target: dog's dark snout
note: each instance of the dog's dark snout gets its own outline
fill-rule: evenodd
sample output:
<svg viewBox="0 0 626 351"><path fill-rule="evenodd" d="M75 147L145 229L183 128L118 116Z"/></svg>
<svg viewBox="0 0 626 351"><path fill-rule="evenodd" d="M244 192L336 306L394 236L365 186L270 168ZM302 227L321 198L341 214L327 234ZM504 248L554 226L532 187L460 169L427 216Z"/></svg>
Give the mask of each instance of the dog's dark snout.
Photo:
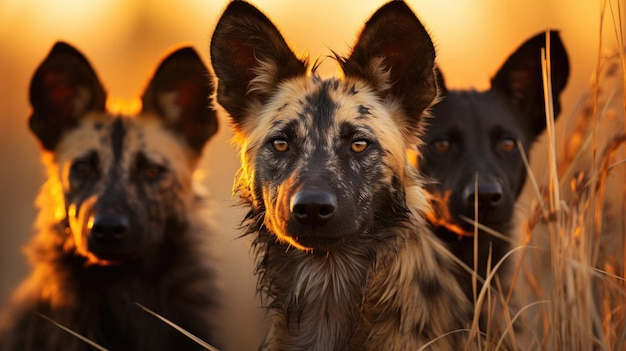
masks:
<svg viewBox="0 0 626 351"><path fill-rule="evenodd" d="M491 208L495 208L501 205L504 199L504 195L502 186L495 182L492 183L479 183L477 187L473 184L468 185L464 190L464 199L467 207L473 207L476 196L480 207L487 206ZM478 195L476 195L476 190L478 191Z"/></svg>
<svg viewBox="0 0 626 351"><path fill-rule="evenodd" d="M125 238L129 225L129 221L127 216L122 214L94 214L91 230L91 236L95 239L101 242L106 242L113 243L121 240Z"/></svg>
<svg viewBox="0 0 626 351"><path fill-rule="evenodd" d="M337 200L335 195L327 191L321 190L301 190L291 197L290 202L290 208L291 216L302 224L312 226L321 225L328 221L334 214L337 207Z"/></svg>

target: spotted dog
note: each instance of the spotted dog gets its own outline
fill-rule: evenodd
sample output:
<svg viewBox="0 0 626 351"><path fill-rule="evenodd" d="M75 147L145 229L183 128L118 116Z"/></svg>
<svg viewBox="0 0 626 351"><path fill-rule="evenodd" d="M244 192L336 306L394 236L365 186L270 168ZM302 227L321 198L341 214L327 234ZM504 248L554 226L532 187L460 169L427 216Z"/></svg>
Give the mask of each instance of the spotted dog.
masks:
<svg viewBox="0 0 626 351"><path fill-rule="evenodd" d="M236 178L235 190L249 211L242 223L245 233L253 236L258 288L271 319L271 328L260 350L416 350L431 341L434 349L455 350L464 348L466 334L460 330L470 322L470 307L454 277L455 267L450 255L430 230L423 214L429 207L420 178L404 151L418 142L423 116L437 95L434 67L435 50L427 32L409 7L403 1L393 1L381 7L366 23L350 55L336 58L343 72L341 77L324 78L291 50L275 25L255 7L244 1L233 1L227 7L218 23L211 41L211 60L218 82L216 100L229 113L234 129L234 141L240 150L241 167Z"/></svg>

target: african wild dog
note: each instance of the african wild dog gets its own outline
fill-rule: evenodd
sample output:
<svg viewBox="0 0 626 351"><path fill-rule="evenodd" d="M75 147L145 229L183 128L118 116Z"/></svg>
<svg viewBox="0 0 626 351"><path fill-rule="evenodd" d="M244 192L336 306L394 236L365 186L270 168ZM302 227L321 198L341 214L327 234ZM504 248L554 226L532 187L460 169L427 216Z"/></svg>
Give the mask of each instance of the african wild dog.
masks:
<svg viewBox="0 0 626 351"><path fill-rule="evenodd" d="M432 116L425 130L419 166L421 172L437 182L428 183L427 189L432 194L434 213L429 219L437 235L445 241L455 255L462 259L469 267L474 268L474 223L464 221L461 216L474 220L475 197L478 205L478 222L514 240L513 228L514 224L513 213L515 203L524 185L527 173L518 146L518 141L528 156L530 147L546 127L546 119L542 84L541 49L546 47L546 33L541 33L528 40L506 60L491 82L491 89L481 92L470 90L446 90L442 75L438 71L439 85L442 92L442 100L432 107ZM557 32L551 31L550 36L553 99L555 118L560 113L559 96L565 87L569 73L569 66L567 54ZM478 236L478 259L477 272L484 278L490 257L492 268L512 248L509 242L479 229ZM473 292L470 274L458 277L467 295L471 299Z"/></svg>
<svg viewBox="0 0 626 351"><path fill-rule="evenodd" d="M243 1L233 1L227 7L216 27L211 43L211 59L218 81L217 100L230 114L242 162L235 187L242 200L250 209L243 223L246 233L254 235L254 247L257 258L258 289L271 316L271 327L261 350L414 350L445 333L464 328L470 317L470 307L454 277L451 256L430 230L422 215L428 208L421 180L407 158L405 148L416 143L422 115L438 94L433 70L435 50L428 34L408 6L403 1L393 1L381 7L366 24L350 56L346 58L336 56L345 78L322 78L292 52L273 23L255 7ZM433 343L436 349L460 350L465 340L463 332L456 332Z"/></svg>
<svg viewBox="0 0 626 351"><path fill-rule="evenodd" d="M40 211L37 222L38 234L26 248L34 268L30 276L15 293L12 303L3 316L0 343L0 350L91 350L87 344L44 319L43 315L108 349L117 350L158 350L195 349L197 344L133 304L141 303L208 342L214 342L217 301L215 274L205 250L208 233L204 217L205 201L192 186L192 175L205 143L217 130L217 119L214 111L208 107L213 86L206 68L193 48L182 48L172 53L161 63L143 96L143 110L137 117L115 115L105 110L106 93L86 58L72 46L59 41L52 49L35 73L30 86L30 99L33 109L29 126L41 143L43 163L47 166L48 178L37 200Z"/></svg>

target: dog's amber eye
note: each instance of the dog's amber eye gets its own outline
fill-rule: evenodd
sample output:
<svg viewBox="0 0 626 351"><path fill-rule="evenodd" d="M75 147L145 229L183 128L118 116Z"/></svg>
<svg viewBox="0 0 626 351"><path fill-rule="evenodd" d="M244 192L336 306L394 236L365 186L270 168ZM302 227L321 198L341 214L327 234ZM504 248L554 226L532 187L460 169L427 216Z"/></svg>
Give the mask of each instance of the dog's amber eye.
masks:
<svg viewBox="0 0 626 351"><path fill-rule="evenodd" d="M80 177L87 177L92 174L93 170L94 172L94 167L90 162L86 161L78 161L72 166L72 170L74 174Z"/></svg>
<svg viewBox="0 0 626 351"><path fill-rule="evenodd" d="M442 152L446 152L450 150L451 144L449 140L441 139L443 140L438 140L434 142L433 141L433 145L437 151Z"/></svg>
<svg viewBox="0 0 626 351"><path fill-rule="evenodd" d="M366 150L369 145L370 144L366 141L362 140L356 140L358 141L353 141L351 145L351 150L356 153L360 153Z"/></svg>
<svg viewBox="0 0 626 351"><path fill-rule="evenodd" d="M287 141L279 139L277 139L272 141L272 145L275 150L279 152L284 152L288 150L289 149L289 145Z"/></svg>
<svg viewBox="0 0 626 351"><path fill-rule="evenodd" d="M507 139L503 139L498 142L498 145L499 149L505 152L511 152L516 149L517 144L516 140L508 138Z"/></svg>
<svg viewBox="0 0 626 351"><path fill-rule="evenodd" d="M149 180L154 180L160 176L164 171L163 167L157 164L152 163L148 163L144 165L143 165L141 169L142 176Z"/></svg>

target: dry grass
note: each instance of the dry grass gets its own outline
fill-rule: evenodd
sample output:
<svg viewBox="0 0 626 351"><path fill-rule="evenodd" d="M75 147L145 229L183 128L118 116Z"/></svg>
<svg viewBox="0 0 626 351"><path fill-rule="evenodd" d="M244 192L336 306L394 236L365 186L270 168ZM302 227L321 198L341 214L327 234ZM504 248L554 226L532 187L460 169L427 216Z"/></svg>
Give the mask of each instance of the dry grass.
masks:
<svg viewBox="0 0 626 351"><path fill-rule="evenodd" d="M523 298L527 301L533 298L546 301L529 318L528 340L530 349L555 350L626 350L625 308L626 304L626 286L624 278L624 259L626 255L624 222L626 185L624 167L626 140L623 121L615 119L615 97L623 96L623 92L616 94L620 87L607 84L614 76L623 82L624 70L615 70L615 61L622 53L607 57L603 57L589 96L585 97L582 112L575 121L575 127L559 159L552 158L548 185L524 224L525 242L536 244L539 248L537 252L524 256L519 266L525 266L525 280L530 288ZM554 147L555 137L549 134L549 144ZM612 132L599 133L603 126Z"/></svg>
<svg viewBox="0 0 626 351"><path fill-rule="evenodd" d="M546 97L547 129L548 179L542 183L538 182L528 168L532 187L535 197L528 216L523 219L521 244L517 249L519 254L512 279L515 290L502 291L497 284L491 293L507 308L493 308L492 321L498 328L484 332L481 339L474 337L472 346L480 350L516 349L545 350L626 350L626 120L625 78L626 67L623 49L607 55L599 55L597 69L588 90L581 98L574 115L569 118L564 144L560 149L556 143L549 74L549 56L544 59L544 85ZM618 44L624 49L619 4L603 1L603 13L609 12L614 25ZM478 336L474 327L471 335Z"/></svg>
<svg viewBox="0 0 626 351"><path fill-rule="evenodd" d="M525 268L526 295L522 294L524 300L547 301L528 316L527 345L530 349L553 350L626 350L626 283L624 270L626 255L624 218L626 197L626 175L625 166L626 144L624 90L626 69L623 49L599 58L596 73L589 90L581 99L580 107L571 122L574 127L566 136L566 142L559 158L556 153L556 140L552 128L548 128L550 164L549 181L524 225L525 242L539 245L537 252L523 257L519 264ZM620 11L609 4L616 30L622 33ZM549 126L553 126L551 107L547 106ZM619 45L623 48L623 36L617 35Z"/></svg>

